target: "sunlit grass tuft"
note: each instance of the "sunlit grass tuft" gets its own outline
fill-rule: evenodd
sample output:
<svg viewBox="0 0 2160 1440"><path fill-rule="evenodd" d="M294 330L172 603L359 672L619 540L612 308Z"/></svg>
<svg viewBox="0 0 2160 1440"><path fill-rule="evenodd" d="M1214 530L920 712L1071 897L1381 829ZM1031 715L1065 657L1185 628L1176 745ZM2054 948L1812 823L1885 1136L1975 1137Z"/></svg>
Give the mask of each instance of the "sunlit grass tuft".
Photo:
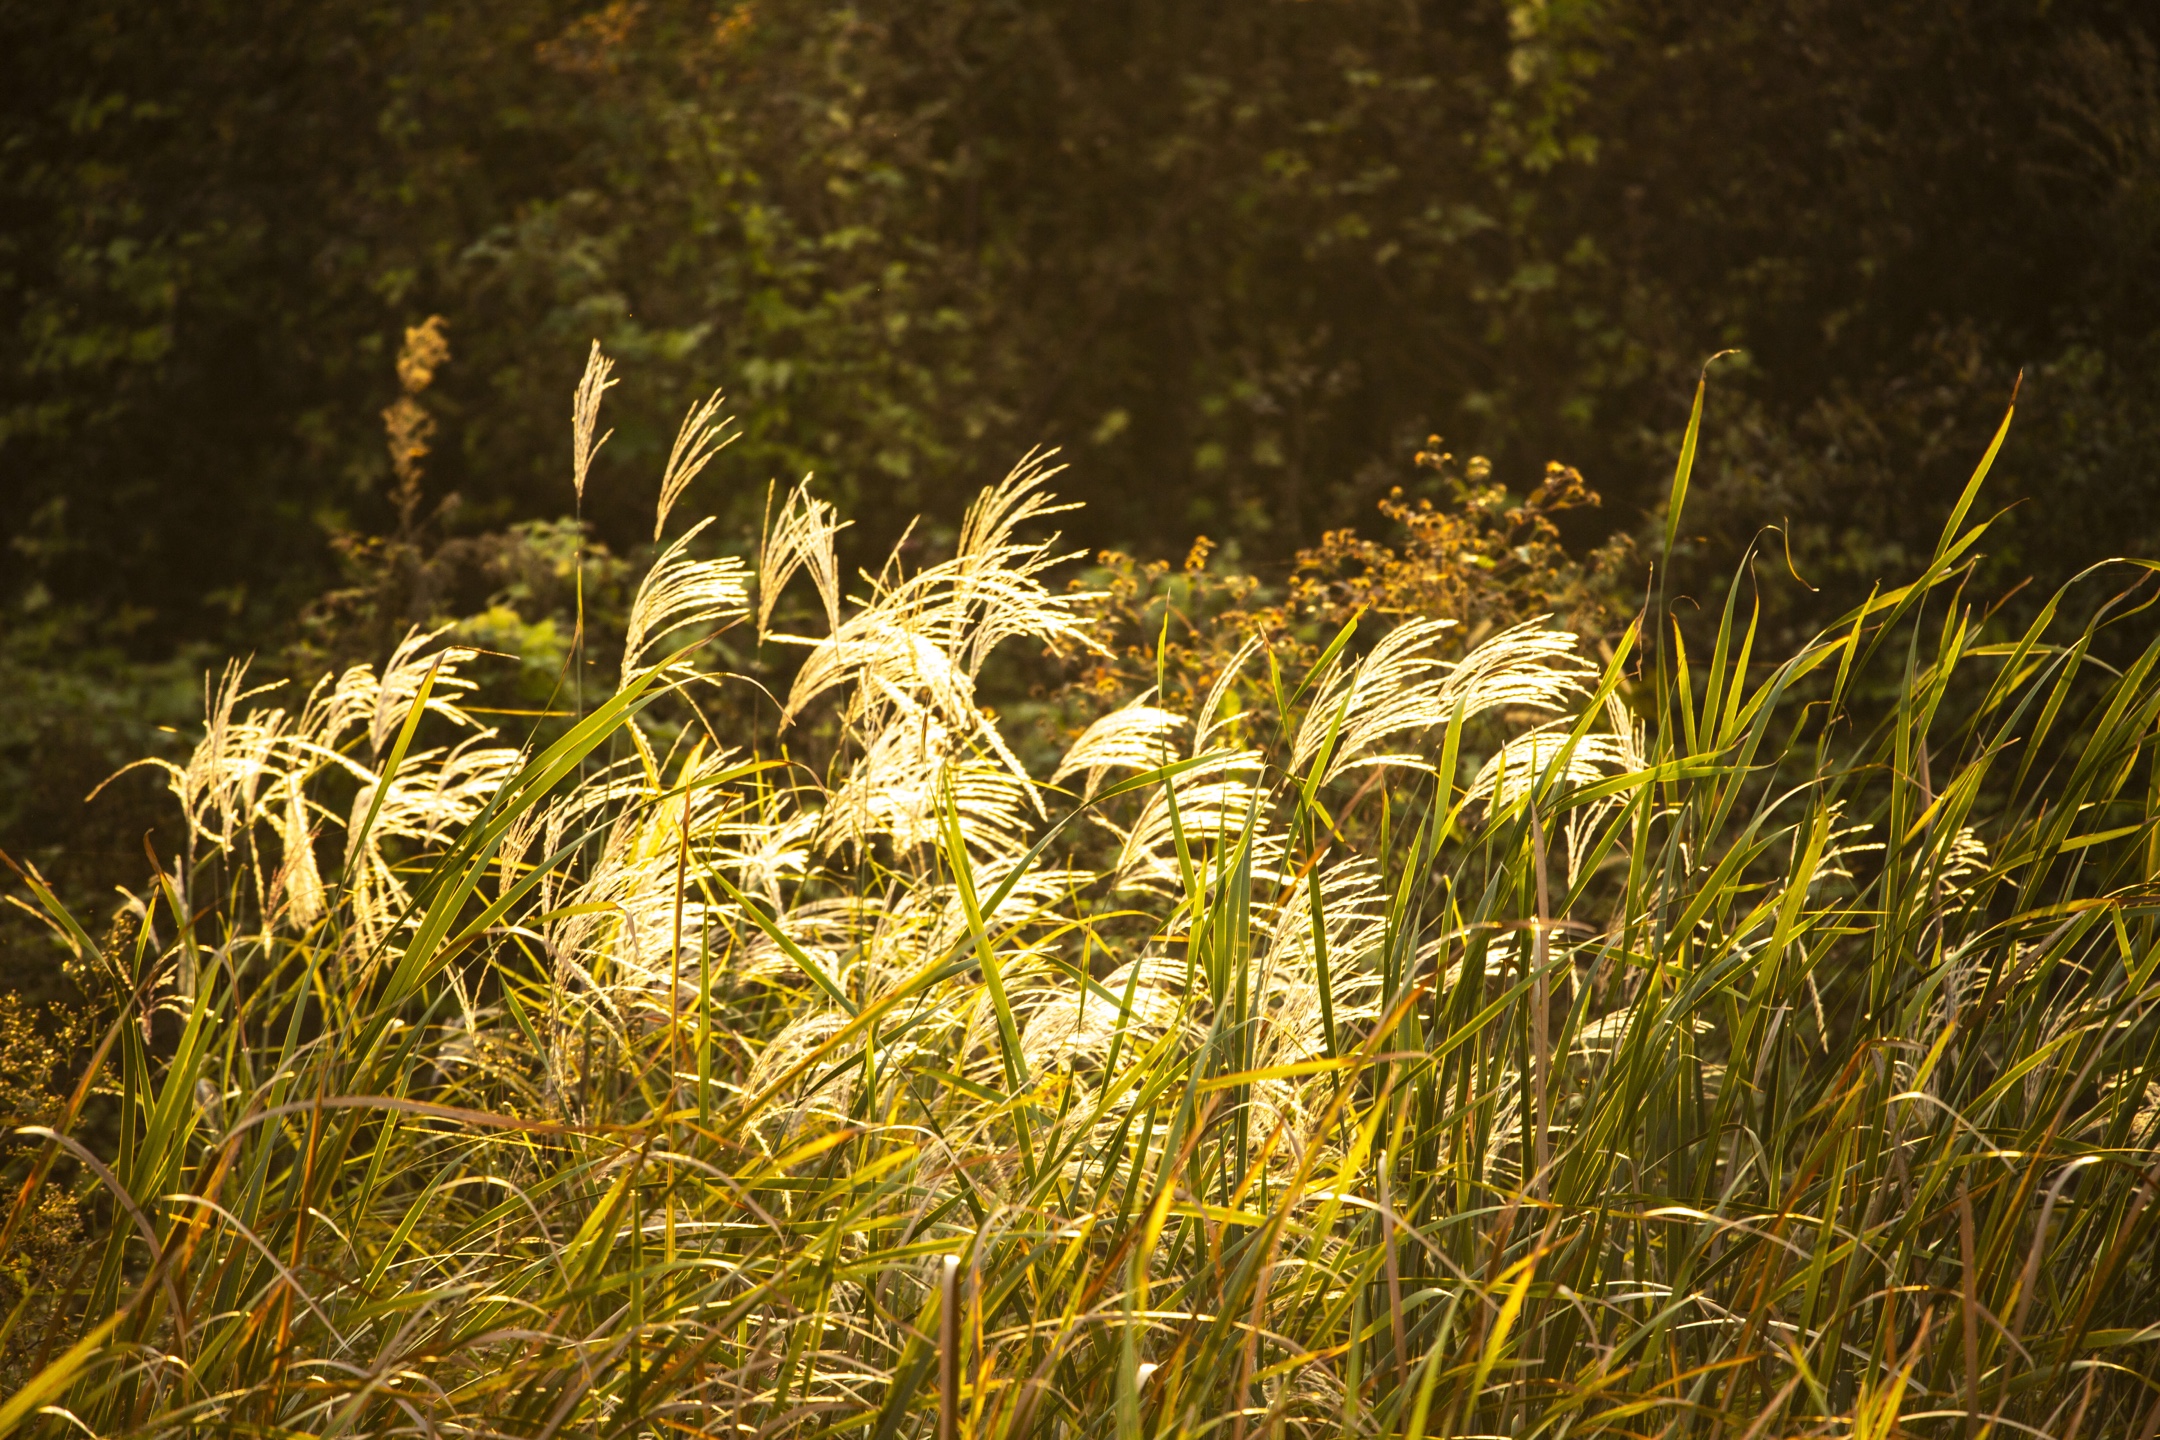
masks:
<svg viewBox="0 0 2160 1440"><path fill-rule="evenodd" d="M775 613L749 571L669 546L645 586L619 690L543 746L492 735L456 704L474 656L425 636L281 709L227 673L194 757L170 773L189 831L104 953L32 876L27 893L119 997L119 1014L58 1123L31 1131L1 1253L70 1185L98 1223L60 1297L7 1321L41 1326L0 1434L857 1435L1090 1436L2151 1434L2160 1325L2154 1218L2160 927L2160 641L2101 664L2149 620L2149 564L2102 570L2015 636L1991 633L1961 588L1984 529L1955 516L1929 565L1792 656L1763 657L1735 599L1703 649L1656 613L1592 648L1544 624L1503 630L1449 659L1437 623L1352 624L1309 665L1245 644L1193 714L1142 693L1037 774L977 688L1000 645L1097 645L1095 597L1050 586L1049 469L1033 456L971 509L952 557L917 569L896 557L843 595L830 510L797 491L762 549L771 584L808 572L822 617L763 732L711 733L698 722L710 630ZM576 408L581 487L607 373L597 361Z"/></svg>

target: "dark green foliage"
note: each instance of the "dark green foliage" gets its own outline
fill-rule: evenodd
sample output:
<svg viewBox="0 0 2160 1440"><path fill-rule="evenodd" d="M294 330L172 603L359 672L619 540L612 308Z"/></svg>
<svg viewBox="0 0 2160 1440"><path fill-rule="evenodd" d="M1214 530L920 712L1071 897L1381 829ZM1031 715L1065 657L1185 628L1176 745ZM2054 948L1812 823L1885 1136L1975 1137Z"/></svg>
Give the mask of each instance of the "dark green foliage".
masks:
<svg viewBox="0 0 2160 1440"><path fill-rule="evenodd" d="M641 369L612 460L661 451L687 399L726 386L746 429L704 488L753 510L767 480L817 468L883 520L950 506L1029 443L1066 443L1086 462L1091 539L1179 549L1196 529L1279 554L1369 505L1431 430L1525 478L1554 456L1582 465L1622 528L1651 505L1682 382L1713 349L1745 346L1748 367L1703 478L1740 536L1789 515L1817 569L1889 547L1925 554L1905 516L1955 490L1942 439L1969 436L2021 366L2032 370L2031 421L2011 457L2016 491L2071 499L2017 528L2026 567L2057 576L2092 551L2091 529L2149 534L2151 504L2129 479L2153 450L2150 249L2160 148L2152 53L2125 4L1815 4L1771 10L1696 4L987 6L968 0L894 6L510 3L124 6L101 1L0 11L7 71L0 255L0 456L15 483L0 522L17 557L5 601L87 605L146 654L206 633L251 642L323 585L329 533L389 522L378 425L400 326L445 314L455 356L431 397L442 425L428 499L463 498L446 522L464 531L561 511L559 396L589 336ZM619 547L639 523L602 471L591 513Z"/></svg>
<svg viewBox="0 0 2160 1440"><path fill-rule="evenodd" d="M813 470L871 527L946 512L1033 443L1064 444L1091 503L1078 540L1173 556L1204 531L1253 566L1371 513L1433 431L1522 493L1554 457L1579 465L1608 504L1570 518L1571 544L1639 526L1702 357L1731 345L1679 570L1681 590L1713 598L1755 538L1822 592L1785 588L1763 622L1788 646L1919 556L2020 368L2027 403L1997 483L2021 507L1995 537L1994 586L2037 577L2021 607L2091 559L2160 544L2160 323L2148 260L2160 214L2160 85L2141 7L2118 0L1724 6L1682 0L1445 5L1376 0L1260 5L710 4L705 0L326 0L310 5L4 1L0 10L0 658L10 695L97 691L131 731L0 720L9 815L54 817L179 714L153 702L213 650L282 652L314 598L341 583L338 540L397 528L381 425L402 328L442 314L453 354L424 400L438 426L416 514L429 548L567 511L560 398L593 336L637 373L585 509L600 541L628 555L645 522L620 478L663 452L686 405L725 386L743 435L699 481L700 502L743 526L773 480ZM0 845L58 844L66 827L0 817ZM104 820L132 855L147 816Z"/></svg>

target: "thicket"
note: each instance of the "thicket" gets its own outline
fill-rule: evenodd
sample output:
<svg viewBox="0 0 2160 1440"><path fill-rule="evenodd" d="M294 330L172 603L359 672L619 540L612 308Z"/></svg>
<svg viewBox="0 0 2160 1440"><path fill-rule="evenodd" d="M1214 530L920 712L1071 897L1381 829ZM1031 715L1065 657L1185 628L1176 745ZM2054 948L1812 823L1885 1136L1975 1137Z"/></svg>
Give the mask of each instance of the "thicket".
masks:
<svg viewBox="0 0 2160 1440"><path fill-rule="evenodd" d="M1278 590L1297 551L1421 480L1412 459L1435 431L1523 494L1554 457L1576 466L1607 503L1562 517L1574 551L1626 533L1656 549L1664 482L1700 357L1727 347L1674 584L1712 606L1765 524L1807 584L1765 590L1764 634L1793 651L1886 576L1917 570L2020 368L2025 416L1999 463L1990 592L2034 576L2018 614L2103 553L2154 553L2160 317L2152 281L2160 132L2149 14L2139 0L1809 0L1765 8L1678 0L1331 0L1324 4L759 0L191 0L0 0L0 816L0 847L32 857L72 904L95 910L138 869L145 830L180 841L146 776L81 797L136 754L181 758L206 668L317 642L327 664L386 654L404 628L386 619L369 645L292 622L412 520L432 600L409 620L461 619L510 586L549 596L564 570L556 416L589 336L639 367L601 473L662 465L681 410L718 387L742 403L743 435L698 481L696 503L753 532L768 479L810 471L878 545L919 512L940 547L973 490L1031 444L1059 444L1087 479L1075 544L1176 561L1202 533ZM404 331L438 314L455 353L418 399L436 423L422 492L406 495L375 418L407 394L391 363ZM644 507L607 483L583 518L632 577L650 560ZM0 976L35 988L43 942L0 920Z"/></svg>
<svg viewBox="0 0 2160 1440"><path fill-rule="evenodd" d="M1921 562L1801 645L1775 644L1742 582L1700 617L1660 578L1645 600L1556 548L1556 512L1584 497L1567 470L1509 502L1481 461L1425 452L1446 503L1392 500L1394 543L1331 536L1272 589L1209 562L1067 564L1043 454L979 494L957 529L848 572L838 512L808 483L770 498L756 545L735 553L671 513L724 430L694 409L666 462L641 579L568 526L503 545L570 590L567 635L500 605L501 659L464 633L417 630L305 687L258 690L237 662L212 687L200 741L162 771L183 825L101 939L26 868L19 902L39 908L95 998L84 1061L21 1146L1 1242L21 1297L5 1325L0 1433L1043 1435L2137 1435L2160 1428L2160 1169L2160 734L2152 561L2102 565L2008 623L1982 590L1982 487L2008 418ZM575 406L574 481L583 503L609 375L596 346ZM1703 411L1700 389L1669 494L1664 553L1684 524ZM474 679L494 664L534 698L490 704Z"/></svg>

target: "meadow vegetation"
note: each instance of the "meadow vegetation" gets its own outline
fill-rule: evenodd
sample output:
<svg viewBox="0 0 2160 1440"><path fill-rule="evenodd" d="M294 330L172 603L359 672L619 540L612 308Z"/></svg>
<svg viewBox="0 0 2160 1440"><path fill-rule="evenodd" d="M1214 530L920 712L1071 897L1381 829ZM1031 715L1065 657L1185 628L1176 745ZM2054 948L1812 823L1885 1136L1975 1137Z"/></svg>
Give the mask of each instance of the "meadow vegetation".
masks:
<svg viewBox="0 0 2160 1440"><path fill-rule="evenodd" d="M415 631L308 687L258 687L238 662L215 677L193 753L161 768L186 835L102 931L24 867L9 898L42 912L96 1006L60 1089L10 1152L0 1435L977 1436L2136 1436L2159 1427L2160 682L2151 561L2100 566L2005 626L1977 589L1989 448L1927 558L1806 643L1771 652L1740 582L1704 617L1665 592L1615 601L1624 555L1570 562L1552 517L1588 497L1563 468L1523 499L1429 445L1444 503L1391 500L1395 544L1330 535L1274 590L1209 564L1075 563L1053 536L1055 459L1037 453L979 495L950 539L847 573L838 514L809 483L773 495L758 545L736 555L671 510L723 434L709 405L687 419L658 486L655 562L626 594L618 638L587 632L583 527L562 530L577 620L538 654L499 659L472 632ZM574 413L580 501L610 377L596 346ZM1671 552L1702 427L1699 390L1666 512ZM475 677L507 664L539 703L481 706Z"/></svg>

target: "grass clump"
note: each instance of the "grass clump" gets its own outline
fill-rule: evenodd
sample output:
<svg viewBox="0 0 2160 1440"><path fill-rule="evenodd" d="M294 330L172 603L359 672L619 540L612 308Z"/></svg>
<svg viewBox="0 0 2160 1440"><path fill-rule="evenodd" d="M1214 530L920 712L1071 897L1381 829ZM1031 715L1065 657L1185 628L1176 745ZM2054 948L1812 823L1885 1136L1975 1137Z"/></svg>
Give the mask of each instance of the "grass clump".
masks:
<svg viewBox="0 0 2160 1440"><path fill-rule="evenodd" d="M1047 768L1026 763L978 688L998 647L1024 641L1104 664L1101 596L1051 586L1049 468L1035 459L981 495L947 559L841 580L832 513L800 489L773 513L756 567L669 544L638 594L618 687L557 730L512 744L460 705L475 655L424 634L280 707L227 672L193 758L169 772L189 830L102 950L29 873L26 896L105 981L112 1017L81 1084L26 1140L0 1250L21 1246L63 1191L94 1237L7 1335L23 1362L0 1434L1027 1436L2152 1435L2160 1338L2154 1246L2160 641L2143 646L2152 565L2101 571L2018 634L1995 634L1966 597L1977 475L1927 567L1792 655L1763 658L1735 593L1705 644L1655 610L1591 648L1542 621L1496 625L1466 645L1443 614L1362 615L1308 644L1231 636L1206 684L1122 694ZM759 731L705 726L707 638L734 625L802 656ZM774 607L790 578L817 604Z"/></svg>

